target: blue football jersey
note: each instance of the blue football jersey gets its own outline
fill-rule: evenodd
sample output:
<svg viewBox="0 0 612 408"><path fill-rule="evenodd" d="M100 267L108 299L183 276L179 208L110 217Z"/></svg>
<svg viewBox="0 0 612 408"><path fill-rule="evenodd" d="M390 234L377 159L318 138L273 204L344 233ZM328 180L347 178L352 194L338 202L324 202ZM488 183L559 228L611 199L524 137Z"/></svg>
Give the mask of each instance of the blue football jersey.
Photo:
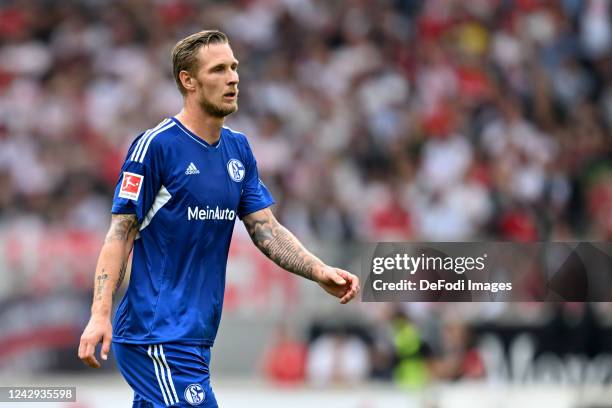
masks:
<svg viewBox="0 0 612 408"><path fill-rule="evenodd" d="M226 127L222 128L219 141L214 145L210 145L192 133L174 117L163 121L156 127L141 134L130 147L116 187L112 209L112 214L135 214L140 225L134 247L130 282L126 293L119 305L114 320L113 342L144 344L175 342L194 343L212 346L220 321L224 295L226 265L235 219L275 204L271 194L259 179L255 159L245 136Z"/></svg>

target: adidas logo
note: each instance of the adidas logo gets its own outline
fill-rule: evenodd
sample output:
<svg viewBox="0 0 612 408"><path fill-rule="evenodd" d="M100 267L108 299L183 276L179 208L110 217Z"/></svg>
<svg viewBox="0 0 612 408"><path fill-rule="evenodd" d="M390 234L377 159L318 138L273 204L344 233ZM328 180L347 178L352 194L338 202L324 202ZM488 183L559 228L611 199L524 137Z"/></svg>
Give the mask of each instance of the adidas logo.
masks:
<svg viewBox="0 0 612 408"><path fill-rule="evenodd" d="M187 168L185 172L185 175L189 175L200 174L200 172L195 165L194 165L192 161Z"/></svg>

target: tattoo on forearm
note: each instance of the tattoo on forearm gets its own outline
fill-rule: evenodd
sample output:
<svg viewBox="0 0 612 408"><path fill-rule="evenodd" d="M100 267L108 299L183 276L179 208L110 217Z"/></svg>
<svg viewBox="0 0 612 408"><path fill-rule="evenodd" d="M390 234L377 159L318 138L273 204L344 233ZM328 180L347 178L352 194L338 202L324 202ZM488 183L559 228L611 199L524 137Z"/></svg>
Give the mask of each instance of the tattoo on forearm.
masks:
<svg viewBox="0 0 612 408"><path fill-rule="evenodd" d="M135 236L139 226L135 215L131 214L113 214L111 220L111 225L105 239L105 244L115 241L122 241L125 245L127 253L122 261L121 266L119 271L119 275L112 293L114 295L121 285L125 275L127 267L127 258L131 249L127 247ZM109 280L109 276L103 267L101 271L96 278L96 282L95 300L103 300L102 294L107 281Z"/></svg>
<svg viewBox="0 0 612 408"><path fill-rule="evenodd" d="M130 235L138 228L137 220L135 215L127 214L117 214L112 216L111 226L107 234L105 240L105 244L115 240L126 241Z"/></svg>
<svg viewBox="0 0 612 408"><path fill-rule="evenodd" d="M117 292L121 285L124 279L127 268L127 262L128 261L124 260L121 267L118 279L115 286L113 293L114 294Z"/></svg>
<svg viewBox="0 0 612 408"><path fill-rule="evenodd" d="M102 274L97 277L96 296L96 300L102 300L102 293L107 280L108 280L108 274L104 273L104 269L102 269Z"/></svg>
<svg viewBox="0 0 612 408"><path fill-rule="evenodd" d="M255 245L268 257L281 267L291 272L304 277L313 281L313 272L315 267L320 261L306 250L292 234L281 225L274 218L264 218L266 219L249 220L245 220L245 225L250 236Z"/></svg>

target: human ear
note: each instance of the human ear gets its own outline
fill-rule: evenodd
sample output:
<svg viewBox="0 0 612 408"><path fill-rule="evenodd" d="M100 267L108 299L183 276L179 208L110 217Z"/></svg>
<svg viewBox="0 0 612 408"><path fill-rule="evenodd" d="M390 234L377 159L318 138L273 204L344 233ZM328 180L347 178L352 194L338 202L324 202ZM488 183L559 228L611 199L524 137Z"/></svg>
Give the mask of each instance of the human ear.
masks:
<svg viewBox="0 0 612 408"><path fill-rule="evenodd" d="M185 70L183 70L179 72L179 78L184 88L189 91L194 91L196 87L195 88L196 83L195 78L193 78L189 72Z"/></svg>

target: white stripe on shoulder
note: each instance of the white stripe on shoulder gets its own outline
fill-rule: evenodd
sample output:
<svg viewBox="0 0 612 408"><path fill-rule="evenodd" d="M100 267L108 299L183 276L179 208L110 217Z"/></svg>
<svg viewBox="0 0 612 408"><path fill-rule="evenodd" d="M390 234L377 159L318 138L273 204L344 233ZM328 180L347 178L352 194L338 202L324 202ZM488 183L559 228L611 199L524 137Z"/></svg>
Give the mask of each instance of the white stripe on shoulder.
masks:
<svg viewBox="0 0 612 408"><path fill-rule="evenodd" d="M154 345L153 354L153 356L159 365L160 369L161 377L164 388L168 396L168 400L169 400L171 404L177 403L179 401L174 401L173 397L171 393L166 380L164 368L160 360L159 354L159 350L158 345Z"/></svg>
<svg viewBox="0 0 612 408"><path fill-rule="evenodd" d="M156 136L162 132L176 125L175 124L172 120L169 124L165 125L161 128L150 134L147 138L146 144L145 144L141 154L140 153L140 157L137 156L137 161L141 163L143 162L145 156L151 142L155 136Z"/></svg>
<svg viewBox="0 0 612 408"><path fill-rule="evenodd" d="M150 134L166 124L170 120L168 119L164 119L164 120L160 122L157 126L151 129L148 129L138 142L129 160L134 161L138 155L142 147L143 143L143 142L148 136Z"/></svg>
<svg viewBox="0 0 612 408"><path fill-rule="evenodd" d="M152 354L151 345L150 346L149 344L147 353L153 362L156 377L166 406L170 405L162 384L159 373L157 360L153 358Z"/></svg>
<svg viewBox="0 0 612 408"><path fill-rule="evenodd" d="M156 196L152 205L145 216L143 221L140 226L139 231L141 231L149 225L156 213L173 197L166 188L166 187L162 185Z"/></svg>
<svg viewBox="0 0 612 408"><path fill-rule="evenodd" d="M168 364L166 360L165 355L163 350L163 346L161 343L159 346L161 358L166 368L169 382L172 389L175 400L178 402L178 398L175 387L173 383L172 375Z"/></svg>

